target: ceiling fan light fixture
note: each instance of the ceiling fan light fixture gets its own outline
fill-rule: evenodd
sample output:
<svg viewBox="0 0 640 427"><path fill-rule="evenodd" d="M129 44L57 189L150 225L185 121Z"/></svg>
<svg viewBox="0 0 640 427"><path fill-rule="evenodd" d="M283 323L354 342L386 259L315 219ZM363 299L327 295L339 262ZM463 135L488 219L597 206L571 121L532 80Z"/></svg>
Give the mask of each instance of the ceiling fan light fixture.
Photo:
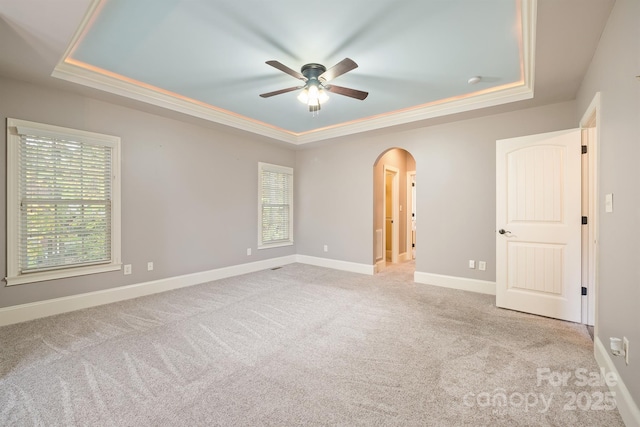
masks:
<svg viewBox="0 0 640 427"><path fill-rule="evenodd" d="M308 104L309 98L308 88L304 88L299 94L297 97L297 98L300 102L304 104Z"/></svg>
<svg viewBox="0 0 640 427"><path fill-rule="evenodd" d="M327 91L322 88L321 88L319 92L319 101L321 104L327 102L329 99L329 95L328 97Z"/></svg>
<svg viewBox="0 0 640 427"><path fill-rule="evenodd" d="M301 102L308 105L310 112L314 113L320 110L320 105L328 101L329 97L323 87L319 83L315 82L310 82L300 93L297 98Z"/></svg>

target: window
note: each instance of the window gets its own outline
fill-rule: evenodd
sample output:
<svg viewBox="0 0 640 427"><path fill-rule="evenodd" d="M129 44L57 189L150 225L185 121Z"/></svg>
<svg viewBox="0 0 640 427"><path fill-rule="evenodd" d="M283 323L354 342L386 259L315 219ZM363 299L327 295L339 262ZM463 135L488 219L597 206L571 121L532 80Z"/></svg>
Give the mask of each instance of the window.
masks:
<svg viewBox="0 0 640 427"><path fill-rule="evenodd" d="M7 199L7 285L13 285L115 270L120 269L120 138L116 137L13 119L8 119L7 126Z"/></svg>
<svg viewBox="0 0 640 427"><path fill-rule="evenodd" d="M262 248L293 245L293 172L292 168L263 163L259 163L259 199L258 248Z"/></svg>

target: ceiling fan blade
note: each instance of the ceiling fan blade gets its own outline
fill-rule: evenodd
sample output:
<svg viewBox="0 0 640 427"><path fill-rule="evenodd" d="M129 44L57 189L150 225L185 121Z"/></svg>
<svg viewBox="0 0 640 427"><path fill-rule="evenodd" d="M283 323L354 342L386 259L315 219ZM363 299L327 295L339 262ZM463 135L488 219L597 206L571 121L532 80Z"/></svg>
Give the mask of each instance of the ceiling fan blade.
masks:
<svg viewBox="0 0 640 427"><path fill-rule="evenodd" d="M305 86L298 86L296 87L292 87L275 91L261 94L258 96L265 98L293 91L300 89L301 89Z"/></svg>
<svg viewBox="0 0 640 427"><path fill-rule="evenodd" d="M301 74L301 73L294 70L275 60L270 60L265 63L300 80L306 81L308 79Z"/></svg>
<svg viewBox="0 0 640 427"><path fill-rule="evenodd" d="M358 66L354 61L349 58L346 58L319 76L318 79L323 82L327 82L358 67Z"/></svg>
<svg viewBox="0 0 640 427"><path fill-rule="evenodd" d="M325 85L325 89L333 93L342 95L361 100L363 100L368 96L368 92L366 92L354 89L333 85Z"/></svg>

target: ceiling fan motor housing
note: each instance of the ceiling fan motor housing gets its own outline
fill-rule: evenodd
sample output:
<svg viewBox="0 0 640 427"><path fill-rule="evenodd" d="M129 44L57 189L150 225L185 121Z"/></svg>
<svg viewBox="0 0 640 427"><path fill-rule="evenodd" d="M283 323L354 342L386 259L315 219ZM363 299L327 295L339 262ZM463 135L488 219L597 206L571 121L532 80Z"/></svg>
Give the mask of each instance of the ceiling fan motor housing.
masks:
<svg viewBox="0 0 640 427"><path fill-rule="evenodd" d="M309 80L319 80L318 77L326 71L326 67L321 64L314 63L310 63L302 66L301 71L302 75Z"/></svg>

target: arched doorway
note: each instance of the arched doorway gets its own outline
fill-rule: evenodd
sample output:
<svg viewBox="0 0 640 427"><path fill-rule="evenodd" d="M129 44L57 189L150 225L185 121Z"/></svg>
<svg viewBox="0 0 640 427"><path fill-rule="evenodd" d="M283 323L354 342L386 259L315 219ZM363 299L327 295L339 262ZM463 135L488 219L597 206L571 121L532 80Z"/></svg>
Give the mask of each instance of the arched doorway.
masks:
<svg viewBox="0 0 640 427"><path fill-rule="evenodd" d="M373 166L374 182L374 219L373 224L374 254L373 254L376 271L380 271L388 266L407 262L415 259L416 236L416 205L415 201L416 163L414 157L406 150L399 148L392 148L381 153Z"/></svg>

